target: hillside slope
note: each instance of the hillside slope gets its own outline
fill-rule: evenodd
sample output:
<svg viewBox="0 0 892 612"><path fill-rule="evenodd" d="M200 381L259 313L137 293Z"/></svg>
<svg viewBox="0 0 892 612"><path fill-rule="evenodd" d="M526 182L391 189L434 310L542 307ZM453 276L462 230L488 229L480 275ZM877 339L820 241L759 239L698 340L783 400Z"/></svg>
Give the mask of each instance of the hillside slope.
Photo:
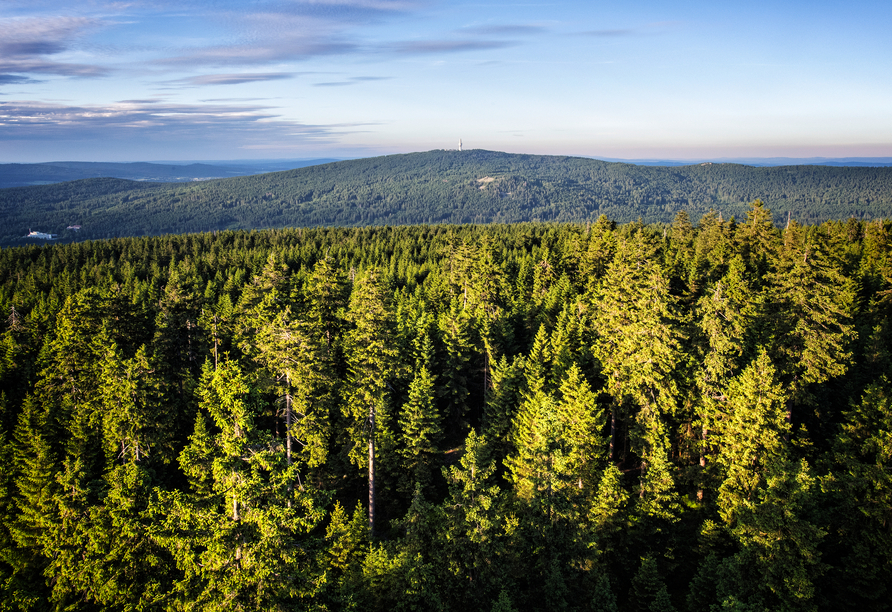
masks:
<svg viewBox="0 0 892 612"><path fill-rule="evenodd" d="M789 211L801 222L817 222L832 218L892 217L892 168L797 166L757 168L733 164L708 164L678 167L651 167L570 157L522 155L476 150L462 152L441 150L337 162L281 172L184 184L154 184L111 179L89 179L60 184L0 190L0 214L4 220L0 235L0 245L22 244L28 229L61 234L61 240L178 233L224 229L298 226L541 221L585 221L604 215L621 223L641 217L646 222L669 222L679 210L687 210L694 220L711 208L740 218L750 200L763 199L780 221ZM64 231L72 223L84 227L78 234Z"/></svg>

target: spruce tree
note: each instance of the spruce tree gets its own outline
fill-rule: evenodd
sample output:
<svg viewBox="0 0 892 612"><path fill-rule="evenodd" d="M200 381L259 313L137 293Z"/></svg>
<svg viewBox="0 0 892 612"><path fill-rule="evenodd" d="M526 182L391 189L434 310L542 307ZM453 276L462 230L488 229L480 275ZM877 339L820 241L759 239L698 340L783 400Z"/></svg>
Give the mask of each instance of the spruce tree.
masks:
<svg viewBox="0 0 892 612"><path fill-rule="evenodd" d="M593 352L599 360L606 383L606 390L613 398L611 432L611 444L615 461L617 421L627 416L619 410L624 406L631 405L634 449L646 462L651 453L658 453L657 440L662 432L664 418L675 412L679 391L675 374L680 358L679 331L674 299L669 293L668 283L653 256L653 246L641 231L637 231L628 239L623 241L601 284L594 303L596 334Z"/></svg>
<svg viewBox="0 0 892 612"><path fill-rule="evenodd" d="M892 437L892 396L888 379L882 377L864 390L863 395L852 402L844 417L833 445L834 468L826 484L832 495L832 516L824 552L841 560L827 571L831 588L824 590L824 597L832 598L830 605L839 610L877 611L888 608L892 579L892 535L887 527L892 519L892 449L888 442Z"/></svg>
<svg viewBox="0 0 892 612"><path fill-rule="evenodd" d="M408 478L406 482L411 492L417 486L430 490L432 482L432 476L436 467L436 459L439 451L438 447L442 436L441 419L436 405L434 393L434 382L426 367L420 366L409 388L409 397L399 416L401 435L403 462Z"/></svg>
<svg viewBox="0 0 892 612"><path fill-rule="evenodd" d="M371 535L375 536L375 516L377 500L376 481L379 453L389 453L394 448L390 409L390 381L403 369L396 346L394 317L385 284L377 272L372 271L356 280L351 297L347 319L354 327L346 334L345 347L348 375L346 394L345 416L350 420L350 456L353 462L368 471L369 529Z"/></svg>
<svg viewBox="0 0 892 612"><path fill-rule="evenodd" d="M783 380L791 391L792 400L800 405L814 402L811 386L845 374L851 362L851 345L855 333L851 323L855 295L852 282L843 275L838 261L826 253L821 232L807 232L793 221L784 232L784 242L777 272L770 277L770 292L774 326L772 332L777 340L773 354Z"/></svg>
<svg viewBox="0 0 892 612"><path fill-rule="evenodd" d="M487 400L484 413L483 429L492 446L500 458L506 457L511 446L510 438L513 420L526 392L525 359L521 354L510 361L503 355L498 362L493 364L492 373L492 389Z"/></svg>
<svg viewBox="0 0 892 612"><path fill-rule="evenodd" d="M453 298L448 311L444 312L439 319L440 333L445 350L441 386L450 431L454 433L463 433L463 428L467 426L468 406L471 381L470 371L472 358L476 352L473 345L471 335L471 321L458 298Z"/></svg>
<svg viewBox="0 0 892 612"><path fill-rule="evenodd" d="M628 609L634 612L675 612L669 598L666 585L659 572L656 560L650 556L646 556L641 559L641 563L638 571L633 578L629 594Z"/></svg>
<svg viewBox="0 0 892 612"><path fill-rule="evenodd" d="M592 612L618 612L616 597L612 590L609 578L603 571L597 574L592 594L591 601L589 606Z"/></svg>
<svg viewBox="0 0 892 612"><path fill-rule="evenodd" d="M179 491L162 492L151 510L158 525L154 536L173 556L180 575L173 588L178 607L187 610L251 610L293 606L312 597L316 591L315 560L310 553L313 543L309 535L322 520L324 499L309 483L301 481L296 466L288 466L283 448L269 434L258 429L255 420L259 408L257 395L236 363L226 360L215 370L205 366L199 391L202 410L209 414L215 426L215 433L197 431L181 459L185 472L195 474L190 461L197 457L210 462L211 479L203 488L211 493L210 497L185 494Z"/></svg>
<svg viewBox="0 0 892 612"><path fill-rule="evenodd" d="M771 210L767 208L761 200L756 200L751 203L746 216L746 222L739 227L738 238L741 244L741 252L748 269L758 278L762 278L765 274L769 272L775 260L777 251L780 241L779 233L772 220Z"/></svg>

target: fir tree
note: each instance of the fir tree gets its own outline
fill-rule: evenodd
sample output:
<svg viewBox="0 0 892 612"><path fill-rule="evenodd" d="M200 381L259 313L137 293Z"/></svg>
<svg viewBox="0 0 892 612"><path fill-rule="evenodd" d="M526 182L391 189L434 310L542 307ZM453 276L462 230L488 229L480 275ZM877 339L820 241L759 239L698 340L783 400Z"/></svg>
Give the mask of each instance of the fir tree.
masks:
<svg viewBox="0 0 892 612"><path fill-rule="evenodd" d="M225 360L216 371L206 366L199 391L202 408L209 413L218 431L215 435L197 434L191 440L192 449L181 458L188 472L195 472L188 463L191 458L204 457L211 465L210 497L198 497L175 491L162 493L152 510L160 524L155 537L173 556L182 577L174 585L179 607L188 610L245 610L264 609L290 602L294 604L314 595L314 559L309 555L308 535L322 519L324 499L307 484L297 480L294 466L288 466L281 448L276 446L269 435L258 431L255 422L258 400L237 364ZM295 479L301 486L292 489Z"/></svg>
<svg viewBox="0 0 892 612"><path fill-rule="evenodd" d="M590 609L594 612L618 612L616 598L612 590L609 579L606 573L601 572L597 576L592 594L590 605Z"/></svg>
<svg viewBox="0 0 892 612"><path fill-rule="evenodd" d="M607 390L613 398L611 433L611 448L615 454L618 419L624 416L618 409L630 403L634 407L632 432L635 449L646 463L652 455L659 455L664 418L675 412L679 391L674 372L680 360L680 347L674 299L670 295L665 277L653 257L653 246L640 230L623 242L601 285L594 306L596 310L595 326L598 335L592 350L600 362Z"/></svg>
<svg viewBox="0 0 892 612"><path fill-rule="evenodd" d="M369 511L369 531L374 537L375 529L377 451L389 452L393 447L391 417L389 411L390 381L402 368L396 348L393 315L383 282L374 271L357 280L351 295L348 319L355 327L347 333L345 348L348 370L346 415L351 421L351 443L350 458L359 466L366 467L368 471Z"/></svg>
<svg viewBox="0 0 892 612"><path fill-rule="evenodd" d="M403 464L409 476L412 489L417 485L425 489L430 487L439 445L442 435L441 419L435 403L434 390L434 382L426 367L421 365L409 387L409 399L403 407L399 417L402 444Z"/></svg>
<svg viewBox="0 0 892 612"><path fill-rule="evenodd" d="M632 585L630 589L628 609L637 612L675 612L669 598L666 585L659 573L656 560L650 556L642 557L639 569L632 580Z"/></svg>

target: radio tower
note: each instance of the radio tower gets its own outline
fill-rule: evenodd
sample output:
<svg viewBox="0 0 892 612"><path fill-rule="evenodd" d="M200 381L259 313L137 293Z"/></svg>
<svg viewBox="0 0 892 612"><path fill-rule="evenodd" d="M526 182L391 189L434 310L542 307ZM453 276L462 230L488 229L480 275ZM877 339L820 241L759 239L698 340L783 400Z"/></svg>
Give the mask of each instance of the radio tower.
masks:
<svg viewBox="0 0 892 612"><path fill-rule="evenodd" d="M458 149L460 151L462 151L462 141L460 138Z"/></svg>

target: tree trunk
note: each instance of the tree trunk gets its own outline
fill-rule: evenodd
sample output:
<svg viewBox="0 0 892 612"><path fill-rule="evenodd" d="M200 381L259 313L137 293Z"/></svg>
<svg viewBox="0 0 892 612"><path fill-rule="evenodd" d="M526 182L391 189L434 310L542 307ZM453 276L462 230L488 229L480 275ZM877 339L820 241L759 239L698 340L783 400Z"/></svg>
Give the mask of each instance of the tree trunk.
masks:
<svg viewBox="0 0 892 612"><path fill-rule="evenodd" d="M292 434L291 430L292 426L292 420L291 397L289 393L286 397L286 449L287 465L291 467L292 461Z"/></svg>
<svg viewBox="0 0 892 612"><path fill-rule="evenodd" d="M242 557L242 549L241 534L239 534L235 537L238 543L236 547L235 553L235 557L236 561L240 561ZM234 522L239 522L238 505L237 497L233 496L232 512L233 514L232 518Z"/></svg>
<svg viewBox="0 0 892 612"><path fill-rule="evenodd" d="M609 454L610 460L615 462L615 455L616 433L616 408L614 407L611 412L611 430L609 448Z"/></svg>
<svg viewBox="0 0 892 612"><path fill-rule="evenodd" d="M214 366L215 372L218 368L218 336L217 334L218 316L214 315L213 323L214 323L213 329L214 337L214 357L215 359Z"/></svg>
<svg viewBox="0 0 892 612"><path fill-rule="evenodd" d="M647 465L646 461L642 460L640 466L639 487L640 485L639 495L639 499L643 499L645 495L644 481L645 475L647 469Z"/></svg>
<svg viewBox="0 0 892 612"><path fill-rule="evenodd" d="M370 418L368 469L369 518L369 528L370 536L374 538L375 530L375 455L375 411L373 406L370 411Z"/></svg>
<svg viewBox="0 0 892 612"><path fill-rule="evenodd" d="M706 448L706 443L708 431L706 425L703 425L702 430L701 439L702 443L701 445L699 463L701 467L701 472L705 470L706 464L705 452ZM697 495L698 501L702 501L704 493L702 488L698 488Z"/></svg>
<svg viewBox="0 0 892 612"><path fill-rule="evenodd" d="M286 461L289 468L292 464L292 426L293 422L292 399L290 392L290 377L286 376L286 426ZM293 490L293 483L289 478L288 487L289 497L287 503L288 508L292 507L291 493Z"/></svg>
<svg viewBox="0 0 892 612"><path fill-rule="evenodd" d="M286 375L286 447L287 466L291 466L292 462L292 431L291 433L293 419L292 408L292 398L290 394L290 377Z"/></svg>

